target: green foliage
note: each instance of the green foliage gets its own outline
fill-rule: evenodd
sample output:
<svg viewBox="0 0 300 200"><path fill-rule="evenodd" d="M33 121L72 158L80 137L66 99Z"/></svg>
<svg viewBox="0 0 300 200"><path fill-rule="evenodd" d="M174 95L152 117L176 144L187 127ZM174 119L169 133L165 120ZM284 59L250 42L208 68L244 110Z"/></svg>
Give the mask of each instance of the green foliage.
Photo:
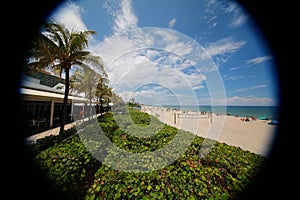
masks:
<svg viewBox="0 0 300 200"><path fill-rule="evenodd" d="M99 168L100 164L86 149L80 141L78 134L69 140L64 143L57 144L45 150L40 153L34 158L34 162L39 166L41 170L44 175L54 187L61 191L65 192L66 196L74 198L78 196L83 195L85 190L88 186L89 182L88 181L89 176L93 175L94 171Z"/></svg>
<svg viewBox="0 0 300 200"><path fill-rule="evenodd" d="M42 138L36 140L34 143L28 144L26 146L27 153L32 157L36 156L39 152L43 151L50 147L54 146L56 144L61 142L71 136L75 134L77 131L75 127L72 127L71 129L65 130L61 133L57 135L52 135L46 136Z"/></svg>
<svg viewBox="0 0 300 200"><path fill-rule="evenodd" d="M74 137L63 144L58 144L40 153L35 159L41 167L42 171L48 176L55 186L76 195L81 199L91 200L96 199L231 199L237 197L246 187L252 181L256 178L267 158L236 147L214 141L214 145L204 157L199 157L199 151L205 149L204 138L198 137L188 132L180 130L162 123L155 118L144 113L134 110L130 110L130 115L120 115L112 113L107 113L98 118L99 124L88 125L81 133L82 138ZM104 132L106 139L111 141L115 146L128 152L141 153L147 153L162 149L168 144L171 148L172 152L178 155L177 159L170 164L166 164L164 168L142 173L126 172L111 168L105 164L100 165L84 147L83 143L93 147L89 149L111 153L109 147L104 145L105 138L97 132L99 125ZM184 153L177 151L178 145L186 142L187 149ZM130 160L120 165L128 165L129 169L138 161ZM149 163L155 169L155 163ZM88 183L80 187L81 183ZM186 138L190 139L190 144Z"/></svg>
<svg viewBox="0 0 300 200"><path fill-rule="evenodd" d="M108 113L105 113L101 115L100 114L97 118L99 122L105 122L103 123L108 122L113 122L114 121L113 116L114 115L110 112L106 112Z"/></svg>
<svg viewBox="0 0 300 200"><path fill-rule="evenodd" d="M129 108L134 109L140 109L141 107L141 106L138 102L134 102L136 101L132 98L133 99L129 99L131 100L127 103L129 107Z"/></svg>
<svg viewBox="0 0 300 200"><path fill-rule="evenodd" d="M140 124L149 125L151 120L149 115L146 113L141 112L137 110L133 110L131 109L129 110L130 116L132 120L135 124Z"/></svg>

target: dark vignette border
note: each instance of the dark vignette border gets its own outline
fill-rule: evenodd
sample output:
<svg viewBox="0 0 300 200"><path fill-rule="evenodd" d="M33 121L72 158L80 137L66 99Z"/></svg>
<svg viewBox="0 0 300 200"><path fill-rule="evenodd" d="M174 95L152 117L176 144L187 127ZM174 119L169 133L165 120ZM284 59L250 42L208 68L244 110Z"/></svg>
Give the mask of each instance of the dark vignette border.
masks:
<svg viewBox="0 0 300 200"><path fill-rule="evenodd" d="M5 118L2 127L2 160L3 176L8 178L2 179L2 187L4 187L2 195L11 199L17 199L17 197L36 199L62 199L62 196L52 189L41 177L37 169L28 158L25 152L20 120L22 116L19 105L19 82L26 52L40 25L45 19L63 0L29 0L25 1L7 1L3 6L3 10L8 11L0 14L4 23L1 31L3 43L3 48L5 55L1 58L4 62L1 82L3 87L2 106L3 110L2 117ZM291 48L297 38L293 38L295 23L289 23L294 17L293 7L298 7L291 2L287 3L280 1L265 1L239 0L238 2L248 11L261 29L275 57L275 61L277 65L277 77L279 84L280 104L281 108L280 115L280 125L279 132L268 162L258 179L252 183L240 198L243 199L270 199L274 197L282 196L286 199L290 199L295 195L297 190L296 186L293 182L298 180L299 176L296 163L299 156L295 155L297 153L296 144L297 130L291 128L293 116L290 111L297 112L290 107L295 105L292 99L297 97L289 96L292 94L288 88L293 87L289 84L297 84L297 80L293 75L293 67L295 67L295 58ZM292 72L288 74L288 70Z"/></svg>

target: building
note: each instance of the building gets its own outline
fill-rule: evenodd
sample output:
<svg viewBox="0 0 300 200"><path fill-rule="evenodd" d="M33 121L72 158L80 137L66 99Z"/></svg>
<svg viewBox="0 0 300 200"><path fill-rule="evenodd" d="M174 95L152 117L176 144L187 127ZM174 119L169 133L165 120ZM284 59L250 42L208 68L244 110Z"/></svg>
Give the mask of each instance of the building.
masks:
<svg viewBox="0 0 300 200"><path fill-rule="evenodd" d="M53 75L48 72L42 70L32 73L24 73L20 83L20 92L19 90L22 105L21 108L24 115L23 117L22 124L26 130L27 134L33 134L38 131L45 130L56 127L60 125L60 114L62 109L64 94L64 79ZM68 104L67 111L68 115L67 122L73 122L75 113L79 113L86 110L89 104L87 99L81 96L75 95L70 94L68 98ZM93 107L97 104L93 103Z"/></svg>

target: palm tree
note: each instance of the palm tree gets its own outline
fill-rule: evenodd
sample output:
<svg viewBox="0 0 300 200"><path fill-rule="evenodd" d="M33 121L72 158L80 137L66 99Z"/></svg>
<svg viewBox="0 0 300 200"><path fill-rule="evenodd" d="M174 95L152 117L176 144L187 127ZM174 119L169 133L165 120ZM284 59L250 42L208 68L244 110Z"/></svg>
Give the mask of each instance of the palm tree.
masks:
<svg viewBox="0 0 300 200"><path fill-rule="evenodd" d="M77 66L85 68L90 68L97 67L104 74L106 74L101 57L93 55L88 51L83 50L88 46L88 39L90 35L96 34L96 32L92 30L80 31L71 31L67 29L64 25L52 22L48 22L43 24L40 31L37 36L37 39L33 43L28 60L29 61L27 65L30 69L44 69L49 67L55 71L61 76L64 71L65 75L65 89L61 117L60 133L64 132L64 126L66 121L67 109L67 105L70 86L70 71L72 66Z"/></svg>
<svg viewBox="0 0 300 200"><path fill-rule="evenodd" d="M85 95L85 97L89 99L89 111L88 115L89 119L90 119L92 112L92 99L97 96L96 95L97 86L98 82L103 78L99 74L91 69L87 68L82 68L84 69L79 69L75 71L75 73L71 76L71 80L74 80L73 87L76 91L77 92L86 94Z"/></svg>
<svg viewBox="0 0 300 200"><path fill-rule="evenodd" d="M102 114L103 110L103 97L105 96L109 98L111 97L112 93L112 88L109 88L107 84L109 83L109 79L105 77L101 77L98 82L97 84L96 93L96 97L98 97L98 100L100 104L100 111Z"/></svg>

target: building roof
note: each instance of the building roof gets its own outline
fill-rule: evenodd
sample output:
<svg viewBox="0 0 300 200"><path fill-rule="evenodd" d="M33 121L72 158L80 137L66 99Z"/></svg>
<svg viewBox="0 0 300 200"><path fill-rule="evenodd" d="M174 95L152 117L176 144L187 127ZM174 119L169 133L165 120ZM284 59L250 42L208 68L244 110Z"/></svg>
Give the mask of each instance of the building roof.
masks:
<svg viewBox="0 0 300 200"><path fill-rule="evenodd" d="M53 75L48 72L44 71L38 71L36 72L28 73L24 73L21 79L20 84L20 92L25 91L24 89L47 92L59 94L64 94L65 79ZM72 97L72 94L68 95Z"/></svg>
<svg viewBox="0 0 300 200"><path fill-rule="evenodd" d="M46 85L42 84L41 85L41 80L36 78L31 77L26 75L23 75L20 85L21 85L21 88L24 88L36 90L50 92L54 93L58 93L63 94L64 92L64 90L53 88L55 87L50 87Z"/></svg>
<svg viewBox="0 0 300 200"><path fill-rule="evenodd" d="M65 84L65 80L63 78L53 75L48 72L40 70L35 72L29 73L27 75L33 78L40 80L40 84L46 86L51 87L51 88L58 84L58 83Z"/></svg>

